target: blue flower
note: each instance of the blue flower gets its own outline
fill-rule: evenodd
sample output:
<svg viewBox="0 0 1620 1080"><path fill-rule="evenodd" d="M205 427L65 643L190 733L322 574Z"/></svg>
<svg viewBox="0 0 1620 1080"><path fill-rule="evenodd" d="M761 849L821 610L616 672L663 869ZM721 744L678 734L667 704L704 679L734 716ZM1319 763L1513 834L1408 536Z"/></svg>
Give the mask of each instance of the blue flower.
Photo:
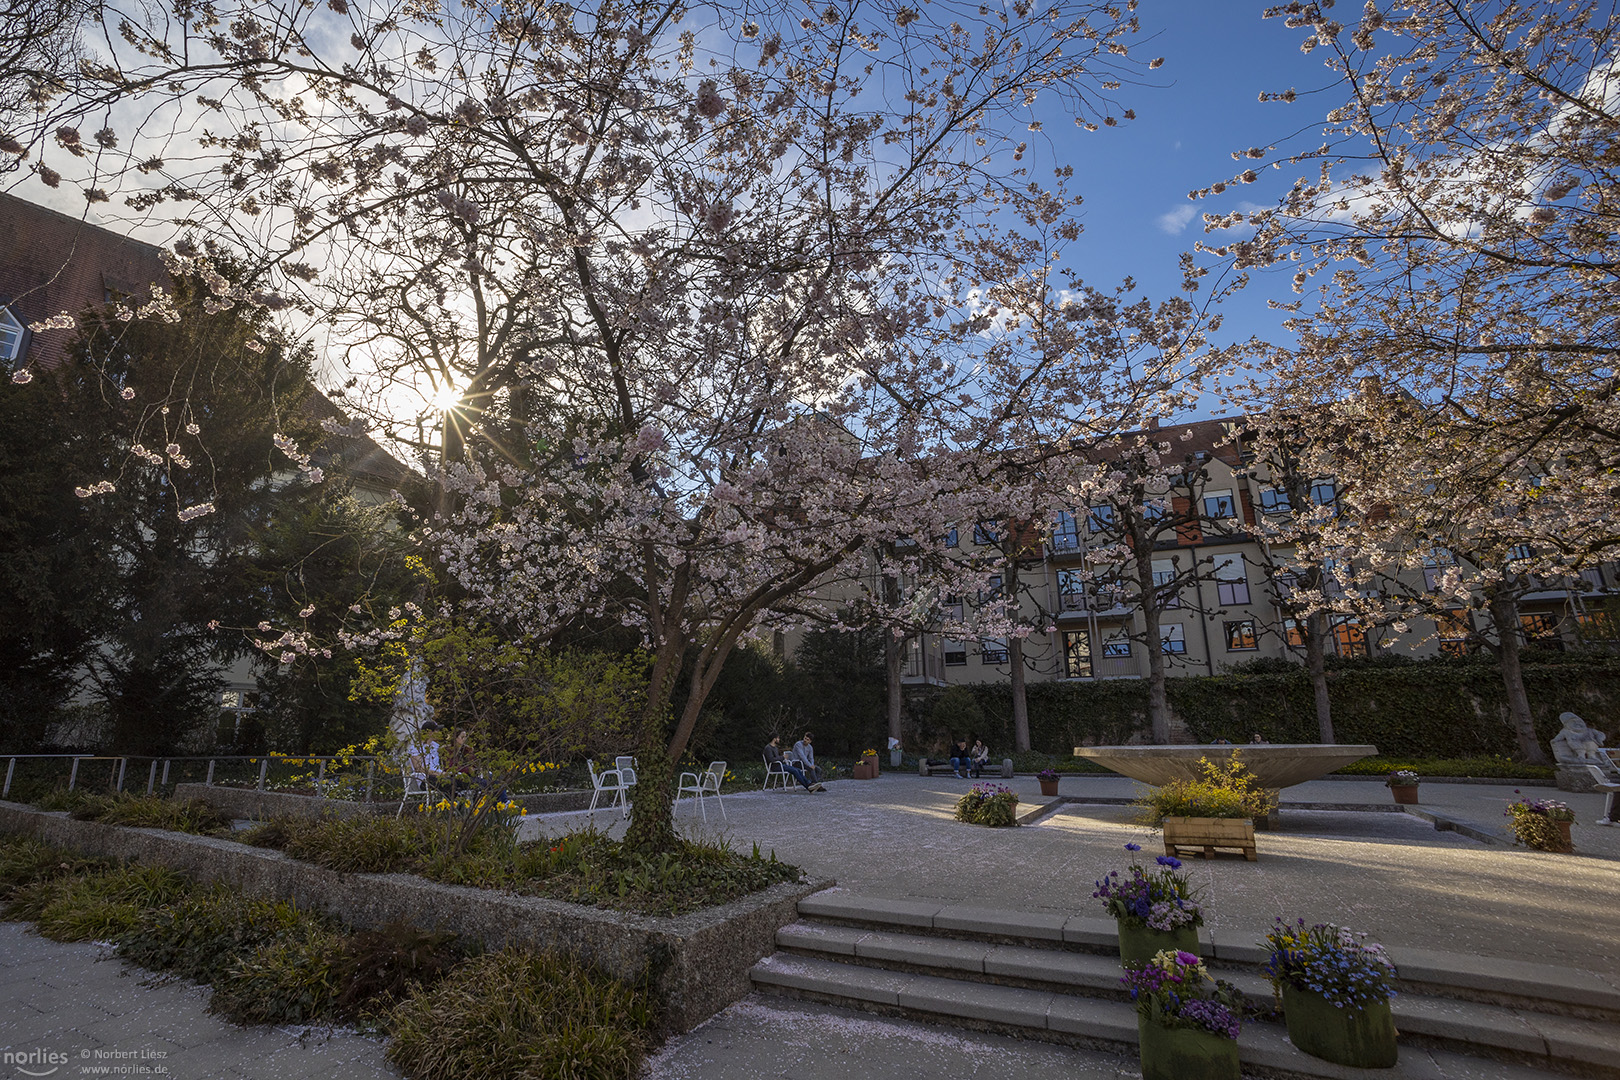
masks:
<svg viewBox="0 0 1620 1080"><path fill-rule="evenodd" d="M1136 852L1141 850L1141 846L1134 843L1126 843L1124 846L1127 851Z"/></svg>
<svg viewBox="0 0 1620 1080"><path fill-rule="evenodd" d="M1178 869L1182 866L1182 862L1178 859L1171 856L1164 856L1162 855L1157 857L1156 862L1160 865L1168 867L1172 869Z"/></svg>

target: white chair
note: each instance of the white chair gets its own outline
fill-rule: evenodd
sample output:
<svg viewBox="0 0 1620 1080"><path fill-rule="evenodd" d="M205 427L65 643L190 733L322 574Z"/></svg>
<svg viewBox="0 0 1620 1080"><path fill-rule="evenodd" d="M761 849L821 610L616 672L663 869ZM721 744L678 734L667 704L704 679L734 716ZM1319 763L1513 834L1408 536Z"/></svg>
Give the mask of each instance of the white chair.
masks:
<svg viewBox="0 0 1620 1080"><path fill-rule="evenodd" d="M762 790L769 790L772 785L773 779L777 780L781 789L786 790L789 785L790 775L781 761L772 762L766 757L766 773Z"/></svg>
<svg viewBox="0 0 1620 1080"><path fill-rule="evenodd" d="M605 793L613 792L613 798L608 807L618 806L626 816L629 812L629 806L626 796L628 792L621 773L618 769L603 770L599 774L593 761L587 760L593 788L593 796L589 810L594 811L597 807L598 801Z"/></svg>
<svg viewBox="0 0 1620 1080"><path fill-rule="evenodd" d="M615 760L615 768L620 773L622 785L627 789L636 786L637 781L635 769L637 760L632 756L617 756Z"/></svg>
<svg viewBox="0 0 1620 1080"><path fill-rule="evenodd" d="M413 798L418 799L425 805L429 791L425 781L407 773L404 777L404 791L398 808L396 812L396 818L402 817L404 806Z"/></svg>
<svg viewBox="0 0 1620 1080"><path fill-rule="evenodd" d="M683 772L679 779L675 808L678 811L682 794L690 793L695 797L704 821L706 822L705 796L712 796L717 801L724 819L726 815L720 793L720 787L724 777L727 763L723 761L711 762L705 773Z"/></svg>

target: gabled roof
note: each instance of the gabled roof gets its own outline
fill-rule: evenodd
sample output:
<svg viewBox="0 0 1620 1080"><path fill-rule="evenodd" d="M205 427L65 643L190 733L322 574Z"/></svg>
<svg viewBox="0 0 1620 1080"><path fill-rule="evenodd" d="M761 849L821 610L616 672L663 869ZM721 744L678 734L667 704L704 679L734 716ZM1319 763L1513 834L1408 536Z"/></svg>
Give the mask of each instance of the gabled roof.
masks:
<svg viewBox="0 0 1620 1080"><path fill-rule="evenodd" d="M0 304L7 306L24 326L64 312L75 314L119 296L148 297L153 283L167 287L170 280L158 248L9 194L0 193ZM48 370L61 364L71 332L57 331L29 336L27 364L37 370Z"/></svg>

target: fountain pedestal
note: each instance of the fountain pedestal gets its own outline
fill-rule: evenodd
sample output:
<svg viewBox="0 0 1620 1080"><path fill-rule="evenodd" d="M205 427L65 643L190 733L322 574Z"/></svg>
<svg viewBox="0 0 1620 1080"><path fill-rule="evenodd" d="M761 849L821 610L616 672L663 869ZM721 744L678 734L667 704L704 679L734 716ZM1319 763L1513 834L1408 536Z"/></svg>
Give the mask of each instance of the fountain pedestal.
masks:
<svg viewBox="0 0 1620 1080"><path fill-rule="evenodd" d="M1195 780L1202 778L1200 759L1224 763L1236 752L1245 766L1257 777L1256 786L1275 790L1317 779L1354 762L1378 754L1375 745L1300 744L1247 744L1243 745L1171 745L1075 747L1074 755L1096 761L1108 769L1155 787L1174 779Z"/></svg>

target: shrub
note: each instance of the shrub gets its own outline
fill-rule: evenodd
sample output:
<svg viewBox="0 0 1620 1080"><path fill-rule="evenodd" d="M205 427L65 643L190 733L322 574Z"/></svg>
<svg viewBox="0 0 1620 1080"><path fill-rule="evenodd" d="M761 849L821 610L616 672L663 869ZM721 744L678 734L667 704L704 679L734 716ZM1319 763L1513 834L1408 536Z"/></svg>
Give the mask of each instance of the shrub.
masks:
<svg viewBox="0 0 1620 1080"><path fill-rule="evenodd" d="M178 899L189 889L189 880L163 867L126 865L39 880L17 891L7 909L8 916L33 920L42 936L59 941L113 940L134 927L143 912Z"/></svg>
<svg viewBox="0 0 1620 1080"><path fill-rule="evenodd" d="M1255 777L1241 761L1241 751L1234 751L1228 763L1199 759L1203 778L1195 781L1173 780L1144 794L1136 803L1143 808L1146 824L1159 827L1165 817L1258 818L1266 815L1276 809L1276 795L1255 786Z"/></svg>
<svg viewBox="0 0 1620 1080"><path fill-rule="evenodd" d="M86 802L102 798L86 791L82 788L68 789L64 787L54 787L30 801L40 810L53 812L72 811L82 807Z"/></svg>
<svg viewBox="0 0 1620 1080"><path fill-rule="evenodd" d="M1551 766L1530 765L1499 755L1495 756L1468 758L1433 758L1380 756L1367 758L1337 770L1338 775L1382 776L1395 770L1407 770L1426 776L1520 779L1552 779L1555 771Z"/></svg>
<svg viewBox="0 0 1620 1080"><path fill-rule="evenodd" d="M446 976L461 958L453 932L427 931L396 921L387 924L379 930L362 930L350 936L334 969L339 991L335 1004L340 1012L353 1013L363 1008L391 1005L407 996L414 987L430 987Z"/></svg>
<svg viewBox="0 0 1620 1080"><path fill-rule="evenodd" d="M432 824L420 817L396 818L384 816L367 817L286 823L287 837L282 848L289 856L343 873L381 873L405 871L412 867L418 855L433 845L435 837L428 834Z"/></svg>
<svg viewBox="0 0 1620 1080"><path fill-rule="evenodd" d="M565 957L510 948L468 961L433 988L418 990L391 1012L388 1025L394 1035L386 1055L414 1080L457 1080L471 1075L486 1080L527 1080L550 1077L572 1080L633 1080L654 1029L654 1017L645 991L614 981Z"/></svg>
<svg viewBox="0 0 1620 1080"><path fill-rule="evenodd" d="M956 820L968 823L993 827L1007 827L1016 825L1018 797L1008 787L994 784L976 784L958 800L955 810Z"/></svg>
<svg viewBox="0 0 1620 1080"><path fill-rule="evenodd" d="M169 972L194 981L211 982L235 962L282 937L306 932L317 920L288 903L249 899L220 885L206 892L195 892L173 904L143 914L136 925L119 940L118 954L149 970Z"/></svg>
<svg viewBox="0 0 1620 1080"><path fill-rule="evenodd" d="M239 1023L308 1023L328 1018L333 1012L341 988L337 968L346 941L339 935L319 924L307 923L246 955L238 956L225 971L216 974L209 1009Z"/></svg>

